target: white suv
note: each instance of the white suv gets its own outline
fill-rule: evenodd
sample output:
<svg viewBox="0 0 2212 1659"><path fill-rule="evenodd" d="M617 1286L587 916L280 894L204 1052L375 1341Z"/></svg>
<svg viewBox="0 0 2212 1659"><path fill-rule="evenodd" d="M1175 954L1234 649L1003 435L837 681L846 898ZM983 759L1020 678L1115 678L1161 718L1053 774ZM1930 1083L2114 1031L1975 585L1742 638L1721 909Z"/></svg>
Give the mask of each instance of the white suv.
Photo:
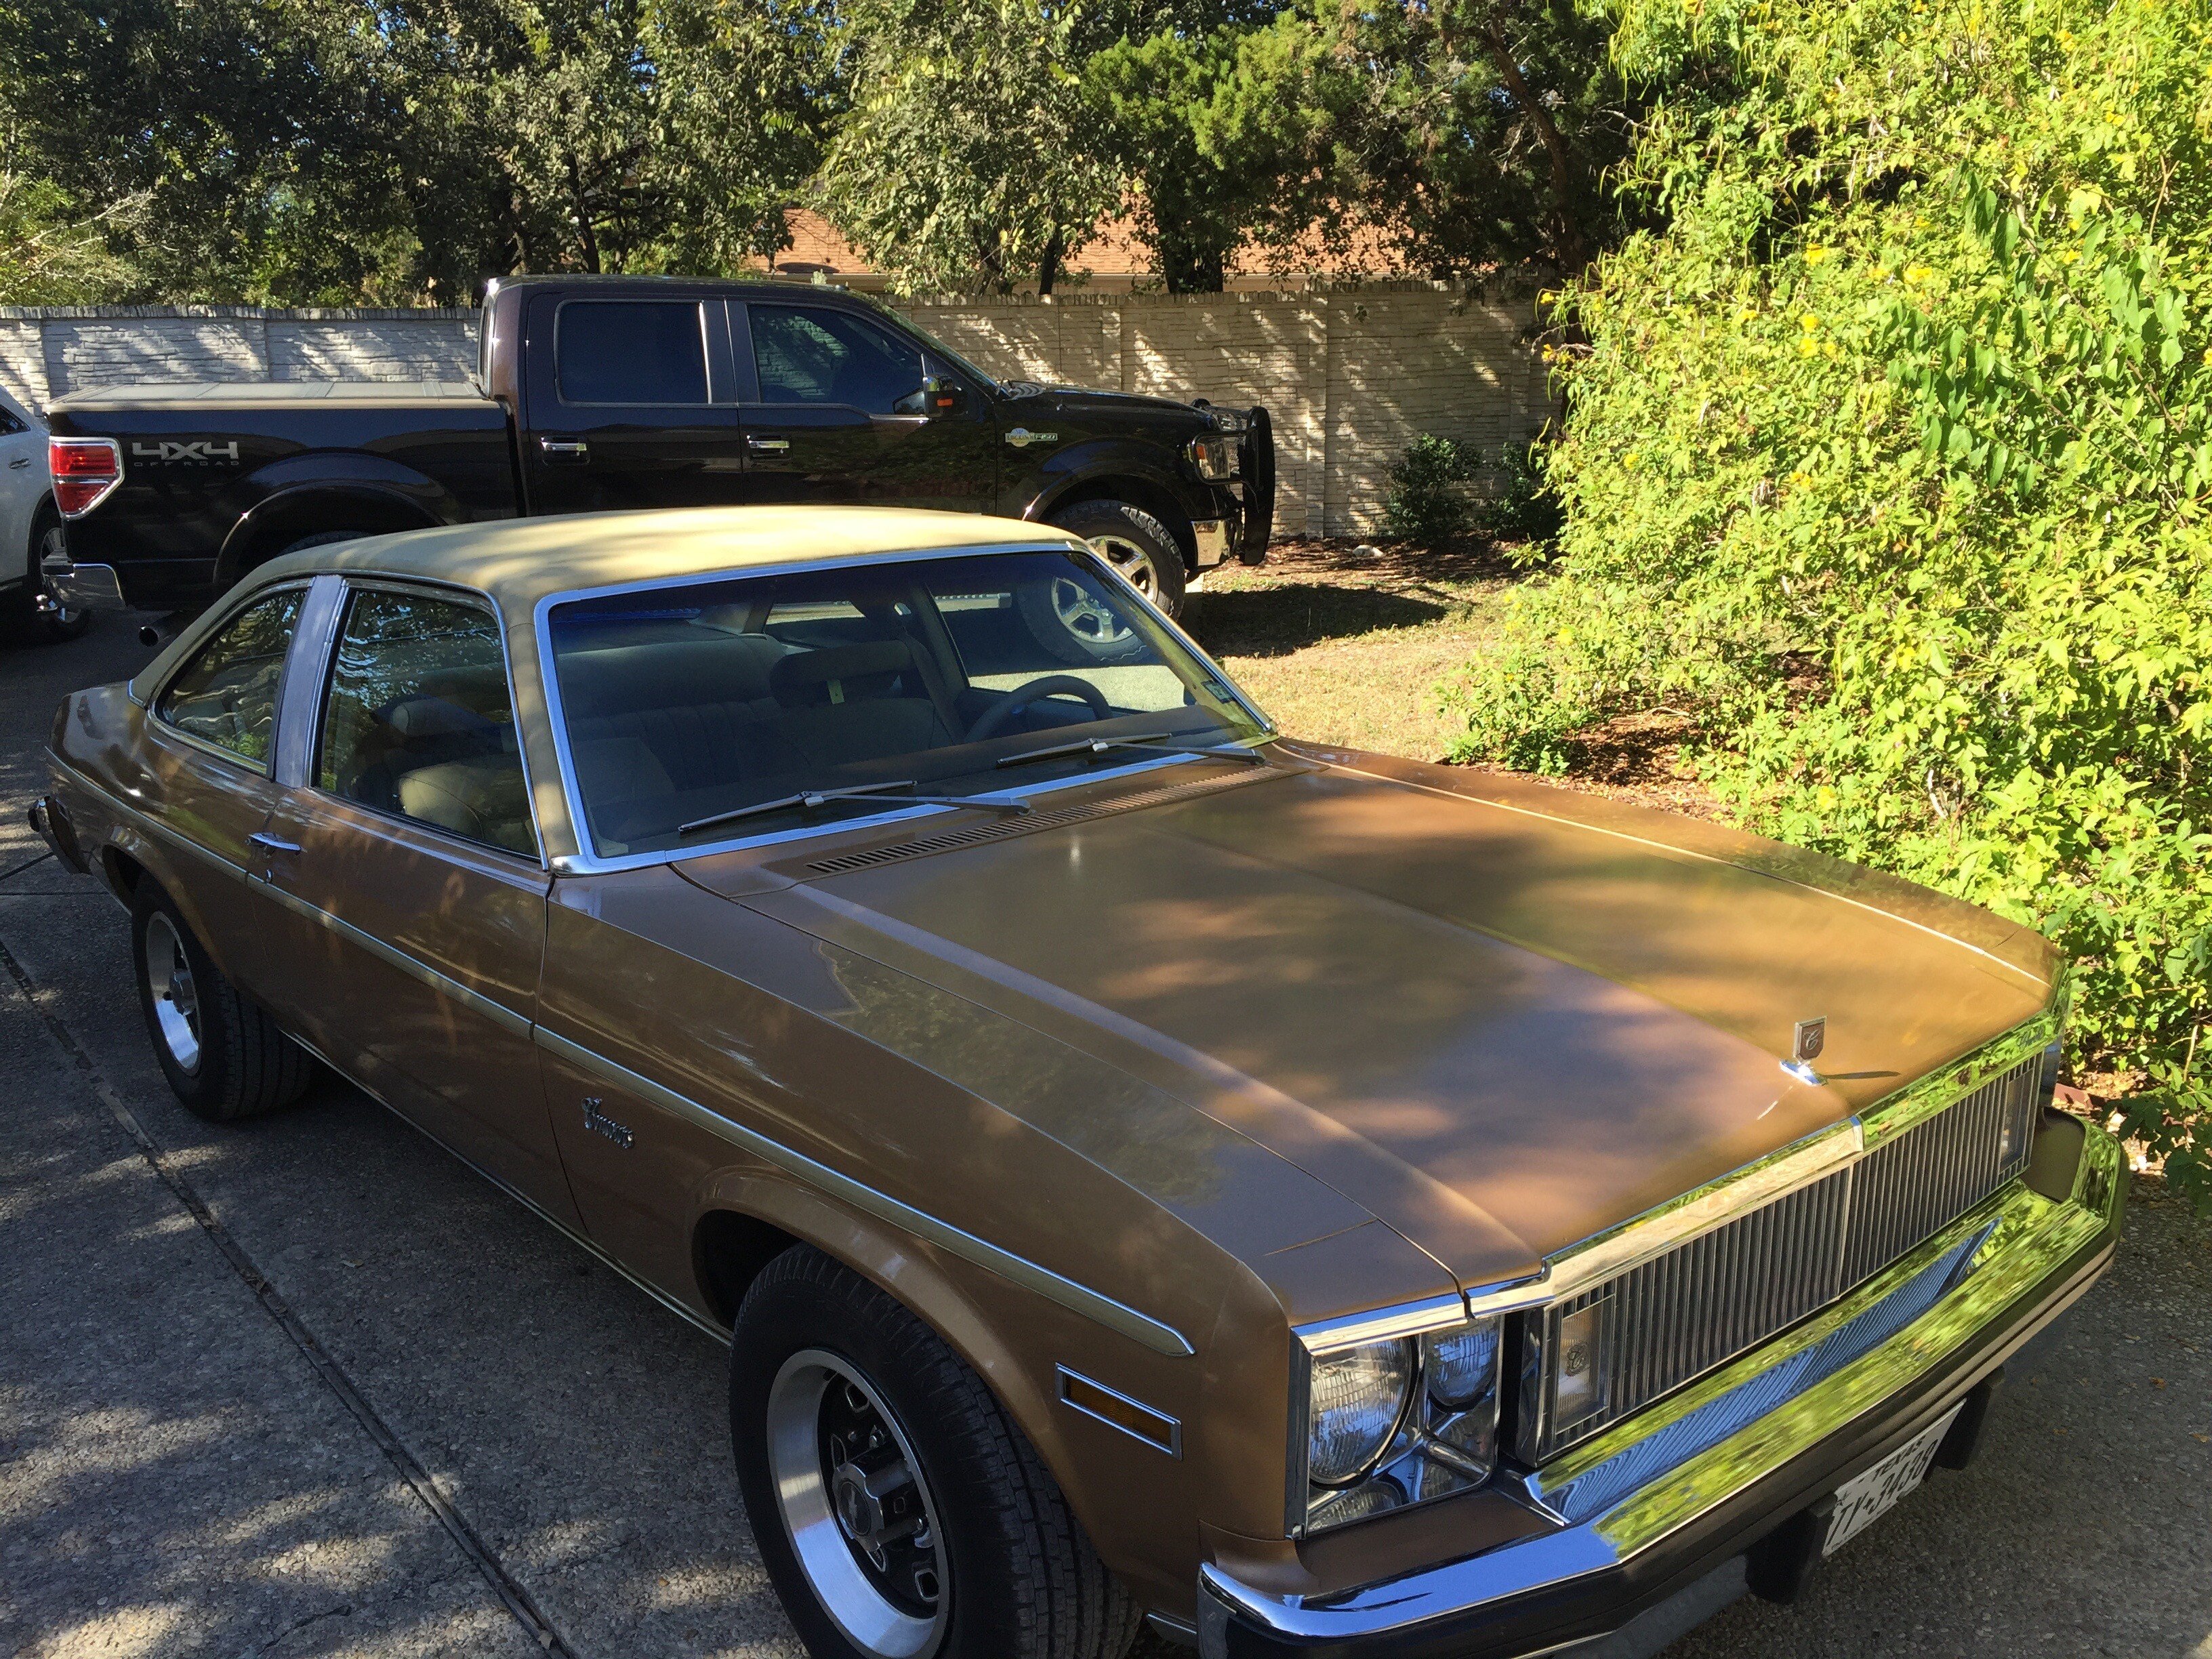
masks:
<svg viewBox="0 0 2212 1659"><path fill-rule="evenodd" d="M76 637L88 627L90 613L79 604L66 603L52 590L40 568L46 559L66 562L61 522L52 498L47 453L47 432L44 423L7 392L0 390L0 612L4 612L7 632L21 640L56 641Z"/></svg>

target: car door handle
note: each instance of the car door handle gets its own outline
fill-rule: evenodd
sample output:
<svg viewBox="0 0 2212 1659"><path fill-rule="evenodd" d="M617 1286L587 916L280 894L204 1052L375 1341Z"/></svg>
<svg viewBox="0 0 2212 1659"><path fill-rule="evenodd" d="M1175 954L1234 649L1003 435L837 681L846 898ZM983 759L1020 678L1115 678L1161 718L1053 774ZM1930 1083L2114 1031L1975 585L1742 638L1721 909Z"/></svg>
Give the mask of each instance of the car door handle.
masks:
<svg viewBox="0 0 2212 1659"><path fill-rule="evenodd" d="M301 845L264 832L255 832L248 836L249 844L268 854L296 856L302 850Z"/></svg>
<svg viewBox="0 0 2212 1659"><path fill-rule="evenodd" d="M549 438L540 438L540 450L549 464L580 465L589 460L589 448L586 442L575 441L559 441Z"/></svg>
<svg viewBox="0 0 2212 1659"><path fill-rule="evenodd" d="M746 441L748 449L750 453L764 454L781 454L787 453L792 447L789 439L773 437L749 437Z"/></svg>
<svg viewBox="0 0 2212 1659"><path fill-rule="evenodd" d="M11 470L27 468L31 463L31 458L27 455L19 455L10 459L9 465Z"/></svg>

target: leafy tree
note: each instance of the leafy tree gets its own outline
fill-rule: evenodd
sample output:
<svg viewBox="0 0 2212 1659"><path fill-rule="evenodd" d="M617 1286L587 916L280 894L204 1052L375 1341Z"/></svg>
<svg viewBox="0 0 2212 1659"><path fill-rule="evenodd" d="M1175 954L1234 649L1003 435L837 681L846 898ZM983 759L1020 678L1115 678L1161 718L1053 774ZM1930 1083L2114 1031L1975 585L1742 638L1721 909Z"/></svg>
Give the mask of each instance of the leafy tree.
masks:
<svg viewBox="0 0 2212 1659"><path fill-rule="evenodd" d="M1516 607L1504 649L1470 665L1460 691L1467 754L1558 768L1592 721L1662 703L1697 717L1711 783L1752 828L1930 883L2050 933L2076 962L2075 1060L2132 1079L2130 1120L2180 1187L2212 1203L2212 1100L2201 1036L2212 994L2212 427L2211 18L2146 0L1634 0L1616 40L1626 72L1666 82L1625 177L1669 228L1630 238L1561 303L1583 338L1558 354L1573 412L1547 468L1568 508L1560 570Z"/></svg>
<svg viewBox="0 0 2212 1659"><path fill-rule="evenodd" d="M1095 142L1079 76L1085 20L1079 8L1036 0L848 0L842 15L854 40L849 109L831 142L821 176L822 201L836 226L903 291L1007 291L1032 271L1048 293L1069 251L1085 239L1121 195L1116 169Z"/></svg>

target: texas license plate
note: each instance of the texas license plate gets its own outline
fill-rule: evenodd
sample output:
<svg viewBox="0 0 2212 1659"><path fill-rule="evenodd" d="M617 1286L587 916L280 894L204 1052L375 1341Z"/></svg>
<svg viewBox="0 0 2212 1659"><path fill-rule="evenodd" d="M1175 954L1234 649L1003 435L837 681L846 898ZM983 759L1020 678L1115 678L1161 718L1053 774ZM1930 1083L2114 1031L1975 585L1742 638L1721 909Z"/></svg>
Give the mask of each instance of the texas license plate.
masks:
<svg viewBox="0 0 2212 1659"><path fill-rule="evenodd" d="M1963 1405L1962 1401L1925 1431L1838 1490L1823 1547L1823 1556L1831 1555L1893 1507L1924 1480L1937 1449Z"/></svg>

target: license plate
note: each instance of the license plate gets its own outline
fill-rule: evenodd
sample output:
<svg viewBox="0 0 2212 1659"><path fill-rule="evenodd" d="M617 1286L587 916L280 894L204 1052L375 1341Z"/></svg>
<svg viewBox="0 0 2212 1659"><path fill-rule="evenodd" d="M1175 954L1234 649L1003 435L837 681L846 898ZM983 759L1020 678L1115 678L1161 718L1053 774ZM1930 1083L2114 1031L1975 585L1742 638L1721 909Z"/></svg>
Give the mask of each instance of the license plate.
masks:
<svg viewBox="0 0 2212 1659"><path fill-rule="evenodd" d="M1823 1547L1823 1557L1832 1554L1893 1508L1924 1480L1937 1448L1962 1407L1963 1401L1918 1436L1838 1490Z"/></svg>

